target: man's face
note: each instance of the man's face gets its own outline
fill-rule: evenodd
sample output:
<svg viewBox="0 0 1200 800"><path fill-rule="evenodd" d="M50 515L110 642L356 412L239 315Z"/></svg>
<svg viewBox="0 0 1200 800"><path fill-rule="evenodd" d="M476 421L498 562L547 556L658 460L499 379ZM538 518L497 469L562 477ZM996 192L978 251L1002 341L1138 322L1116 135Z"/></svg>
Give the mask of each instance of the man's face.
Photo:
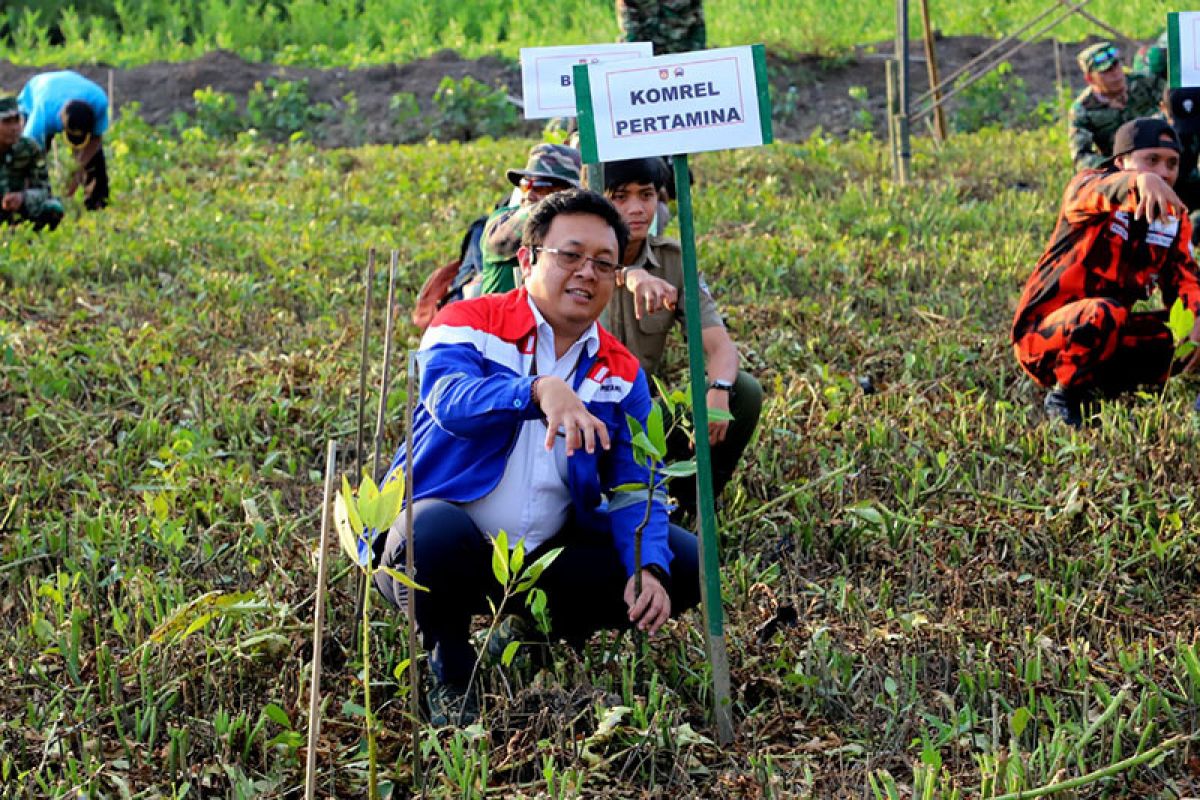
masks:
<svg viewBox="0 0 1200 800"><path fill-rule="evenodd" d="M591 259L598 259L615 265L619 259L616 233L605 220L592 214L560 214L553 219L542 244L532 251L524 246L517 252L525 285L529 294L557 336L577 337L598 318L610 299L614 289L615 277L612 271L599 271ZM572 267L565 262L584 256L581 262Z"/></svg>
<svg viewBox="0 0 1200 800"><path fill-rule="evenodd" d="M1087 83L1100 93L1106 96L1118 96L1125 93L1127 84L1126 75L1119 61L1117 61L1103 71L1091 71L1086 74Z"/></svg>
<svg viewBox="0 0 1200 800"><path fill-rule="evenodd" d="M22 128L20 115L14 115L0 120L0 149L6 150L16 144L21 134Z"/></svg>
<svg viewBox="0 0 1200 800"><path fill-rule="evenodd" d="M1162 178L1169 185L1173 187L1178 176L1180 156L1178 152L1170 147L1155 147L1136 150L1126 155L1117 157L1117 166L1124 170L1131 170L1140 173L1147 172L1155 174Z"/></svg>
<svg viewBox="0 0 1200 800"><path fill-rule="evenodd" d="M522 177L518 185L522 193L522 203L526 205L533 205L551 194L569 188L569 183L541 177Z"/></svg>
<svg viewBox="0 0 1200 800"><path fill-rule="evenodd" d="M645 240L658 208L658 191L652 183L628 183L616 188L607 195L620 214L630 231L630 244L638 244Z"/></svg>

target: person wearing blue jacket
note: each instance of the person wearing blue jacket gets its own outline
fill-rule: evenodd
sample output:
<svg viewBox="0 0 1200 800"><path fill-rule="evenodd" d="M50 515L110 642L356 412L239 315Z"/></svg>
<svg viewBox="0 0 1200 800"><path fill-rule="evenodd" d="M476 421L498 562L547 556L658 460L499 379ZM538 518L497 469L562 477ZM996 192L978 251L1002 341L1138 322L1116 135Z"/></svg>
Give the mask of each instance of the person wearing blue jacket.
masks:
<svg viewBox="0 0 1200 800"><path fill-rule="evenodd" d="M586 190L570 190L549 196L532 210L518 255L525 286L509 292L450 304L439 312L424 335L419 351L420 399L413 421L414 580L429 590L414 594L416 620L430 657L435 686L427 695L433 724L470 723L478 713L470 683L477 656L469 640L470 616L487 612L503 593L491 570L492 539L504 529L512 546L523 539L528 563L554 548L564 548L536 583L545 592L552 636L579 647L598 629L635 627L652 635L665 621L700 602L696 536L669 523L662 493L631 487L649 484L649 469L634 458L626 414L645 424L652 406L647 381L636 357L596 322L614 292L615 272L629 234L614 206L600 195ZM406 531L402 514L378 553L382 565L404 571ZM376 586L395 606L406 608L406 587L381 570L376 572ZM641 547L642 592L635 597L635 531L647 516ZM404 469L403 447L392 462L391 473ZM519 601L510 603L510 613L525 609Z"/></svg>
<svg viewBox="0 0 1200 800"><path fill-rule="evenodd" d="M62 195L70 197L82 183L84 190L84 205L89 211L106 207L109 197L109 179L102 143L109 126L109 98L101 87L76 72L64 70L34 75L18 95L18 104L26 120L23 135L35 141L48 154L51 140L58 134L63 134L76 164Z"/></svg>

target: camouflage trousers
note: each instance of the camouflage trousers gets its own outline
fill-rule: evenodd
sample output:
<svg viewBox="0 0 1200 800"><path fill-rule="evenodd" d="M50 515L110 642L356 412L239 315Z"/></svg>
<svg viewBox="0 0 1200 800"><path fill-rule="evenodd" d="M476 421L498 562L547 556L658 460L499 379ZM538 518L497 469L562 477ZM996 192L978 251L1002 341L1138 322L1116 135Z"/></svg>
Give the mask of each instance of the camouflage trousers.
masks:
<svg viewBox="0 0 1200 800"><path fill-rule="evenodd" d="M1113 395L1145 385L1162 385L1170 373L1174 352L1173 336L1166 325L1166 311L1133 313L1116 301L1105 298L1088 298L1068 304L1050 314L1015 343L1016 355L1022 366L1038 383L1047 388L1057 384L1070 389L1095 389L1104 394Z"/></svg>
<svg viewBox="0 0 1200 800"><path fill-rule="evenodd" d="M41 205L37 212L33 214L25 213L25 209L15 212L0 211L0 225L13 226L25 223L31 223L35 231L47 228L51 230L55 229L61 221L64 215L64 211L60 202L54 198Z"/></svg>
<svg viewBox="0 0 1200 800"><path fill-rule="evenodd" d="M617 0L616 7L622 38L626 41L648 41L654 43L654 55L687 52L706 48L706 35L702 0Z"/></svg>

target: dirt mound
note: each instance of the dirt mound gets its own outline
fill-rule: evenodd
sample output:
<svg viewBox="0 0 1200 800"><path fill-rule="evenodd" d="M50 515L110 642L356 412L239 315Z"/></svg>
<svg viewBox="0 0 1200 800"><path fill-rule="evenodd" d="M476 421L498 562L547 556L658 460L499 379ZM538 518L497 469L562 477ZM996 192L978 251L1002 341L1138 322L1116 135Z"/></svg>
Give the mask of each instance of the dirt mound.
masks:
<svg viewBox="0 0 1200 800"><path fill-rule="evenodd" d="M251 63L228 51L215 51L191 62L155 63L128 69L110 69L104 65L72 67L103 86L109 86L110 74L118 109L131 102L139 102L143 118L153 124L165 124L176 112L194 112L193 92L207 87L234 95L242 106L255 84L271 78L308 81L311 99L345 113L347 95L353 92L363 124L354 130L333 123L320 139L329 146L353 145L365 141L383 143L398 141L404 134L389 103L397 93L413 93L423 114L432 112L434 90L446 75L458 80L468 75L487 85L507 87L509 95L520 95L520 71L517 63L494 57L467 60L448 50L408 64L351 69L322 69ZM788 140L804 139L817 127L838 135L854 128L871 127L881 136L885 131L885 61L895 47L889 42L834 58L811 56L768 56L775 103L777 107L777 138ZM1030 44L1011 58L1012 74L1024 81L1027 95L1033 103L1055 96L1056 73L1053 41ZM994 41L980 37L945 37L937 42L937 55L943 77L986 50ZM49 68L18 67L0 59L0 87L16 92L30 76ZM913 95L925 91L928 86L921 42L913 41ZM1063 57L1064 78L1078 90L1083 87L1072 57L1083 44L1066 45ZM521 132L535 136L542 123L522 123Z"/></svg>

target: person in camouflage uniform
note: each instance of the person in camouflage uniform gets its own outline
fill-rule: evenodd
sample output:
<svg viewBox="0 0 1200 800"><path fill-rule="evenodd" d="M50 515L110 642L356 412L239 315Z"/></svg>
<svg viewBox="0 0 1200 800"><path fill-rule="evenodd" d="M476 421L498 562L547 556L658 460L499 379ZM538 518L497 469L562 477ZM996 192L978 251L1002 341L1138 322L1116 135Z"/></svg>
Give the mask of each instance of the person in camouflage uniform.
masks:
<svg viewBox="0 0 1200 800"><path fill-rule="evenodd" d="M631 42L647 41L653 43L655 55L687 52L706 49L706 32L702 0L617 0L616 5L617 16L623 40Z"/></svg>
<svg viewBox="0 0 1200 800"><path fill-rule="evenodd" d="M1171 124L1177 135L1181 146L1179 176L1173 188L1188 209L1192 225L1192 241L1194 245L1200 237L1200 169L1197 165L1200 160L1200 88L1184 88L1172 89L1168 86L1163 95L1160 117Z"/></svg>
<svg viewBox="0 0 1200 800"><path fill-rule="evenodd" d="M553 193L570 188L580 188L581 156L577 149L563 145L542 143L531 149L526 167L522 170L511 169L507 171L508 180L516 186L520 196L520 202L494 211L485 225L482 240L483 265L481 290L483 294L506 292L516 287L515 270L519 268L517 255L530 211L537 202Z"/></svg>
<svg viewBox="0 0 1200 800"><path fill-rule="evenodd" d="M1165 83L1161 77L1140 73L1126 73L1122 68L1120 50L1108 41L1087 47L1076 57L1088 86L1075 101L1070 110L1070 149L1076 171L1097 167L1111 155L1114 134L1121 125L1135 118L1152 116L1156 113Z"/></svg>
<svg viewBox="0 0 1200 800"><path fill-rule="evenodd" d="M16 99L11 96L0 96L0 223L14 225L24 222L31 222L35 229L55 228L63 217L63 208L60 202L52 197L45 157L39 146L31 139L21 136L22 122Z"/></svg>

